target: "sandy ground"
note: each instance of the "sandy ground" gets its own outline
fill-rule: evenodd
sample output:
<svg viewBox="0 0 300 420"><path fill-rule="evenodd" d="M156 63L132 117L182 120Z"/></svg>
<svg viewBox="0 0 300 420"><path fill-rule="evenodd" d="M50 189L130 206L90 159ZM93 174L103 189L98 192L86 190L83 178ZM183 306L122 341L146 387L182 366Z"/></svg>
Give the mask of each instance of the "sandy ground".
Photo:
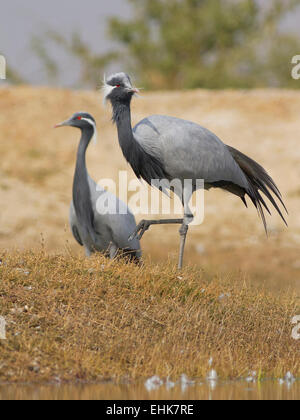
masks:
<svg viewBox="0 0 300 420"><path fill-rule="evenodd" d="M133 124L146 116L157 113L172 115L194 121L212 130L226 143L235 147L254 158L267 169L280 188L289 211L289 228L285 227L275 212L272 218L268 218L270 233L268 240L254 208L245 209L238 198L217 190L205 193L205 220L202 226L191 228L187 246L186 263L199 265L210 275L237 272L256 281L277 289L291 287L300 290L300 149L299 144L300 122L300 92L275 90L237 91L210 91L199 90L186 92L167 92L145 93L133 102ZM1 145L0 188L1 211L0 216L0 250L39 248L43 244L49 252L62 253L70 249L75 252L82 252L71 236L68 225L68 209L70 200L75 157L79 134L75 129L68 128L53 130L53 125L67 118L75 111L84 110L93 114L98 123L99 141L97 146L91 145L87 155L90 173L95 179L108 178L118 179L118 170L128 170L129 179L134 179L134 174L125 162L118 145L115 128L112 124L110 107L104 108L100 94L96 92L57 90L45 88L18 87L0 89L0 139ZM145 257L154 261L175 260L177 256L178 240L177 227L154 227L144 238L142 244Z"/></svg>

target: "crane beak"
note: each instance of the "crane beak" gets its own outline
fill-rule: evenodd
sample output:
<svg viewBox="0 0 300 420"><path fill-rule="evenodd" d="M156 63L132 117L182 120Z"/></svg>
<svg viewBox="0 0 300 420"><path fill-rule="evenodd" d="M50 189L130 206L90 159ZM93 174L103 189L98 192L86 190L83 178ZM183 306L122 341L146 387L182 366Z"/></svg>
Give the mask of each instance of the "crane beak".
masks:
<svg viewBox="0 0 300 420"><path fill-rule="evenodd" d="M69 126L69 120L67 120L63 122L55 125L54 128L58 128L66 126Z"/></svg>
<svg viewBox="0 0 300 420"><path fill-rule="evenodd" d="M140 90L138 88L134 87L130 88L128 88L128 92L131 92L135 94L139 94L140 92Z"/></svg>

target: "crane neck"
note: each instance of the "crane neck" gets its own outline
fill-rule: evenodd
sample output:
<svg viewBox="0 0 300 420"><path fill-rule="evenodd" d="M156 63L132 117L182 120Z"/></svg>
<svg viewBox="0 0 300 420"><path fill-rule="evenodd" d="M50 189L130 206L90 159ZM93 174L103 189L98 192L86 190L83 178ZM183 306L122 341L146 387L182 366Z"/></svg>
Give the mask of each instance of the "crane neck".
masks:
<svg viewBox="0 0 300 420"><path fill-rule="evenodd" d="M131 119L131 115L130 100L122 102L116 102L112 103L113 109L113 120L117 127L118 133L118 137L121 148L126 159L129 160L130 156L130 150L136 142L133 135Z"/></svg>
<svg viewBox="0 0 300 420"><path fill-rule="evenodd" d="M86 166L86 151L93 135L93 129L83 129L82 132L81 139L78 147L76 165L73 183L73 202L77 218L80 224L83 235L94 235L93 222L93 213L90 188L89 184L87 167Z"/></svg>
<svg viewBox="0 0 300 420"><path fill-rule="evenodd" d="M145 150L140 142L135 137L132 129L131 120L130 100L123 102L112 102L113 110L113 120L117 126L119 143L125 158L132 168L135 174L139 178L143 178L150 186L153 179L163 179L168 177L163 164L159 159Z"/></svg>
<svg viewBox="0 0 300 420"><path fill-rule="evenodd" d="M86 152L92 138L93 134L93 129L92 127L90 128L86 128L83 130L81 130L81 137L78 148L77 153L77 161L76 166L82 164L86 169Z"/></svg>

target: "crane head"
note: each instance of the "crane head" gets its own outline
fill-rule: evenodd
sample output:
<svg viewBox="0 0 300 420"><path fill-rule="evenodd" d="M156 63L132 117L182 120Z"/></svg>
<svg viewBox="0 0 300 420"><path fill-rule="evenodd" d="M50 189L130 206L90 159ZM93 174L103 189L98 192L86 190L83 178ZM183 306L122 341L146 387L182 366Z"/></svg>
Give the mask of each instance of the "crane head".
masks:
<svg viewBox="0 0 300 420"><path fill-rule="evenodd" d="M121 72L122 73L117 73L112 75L107 78L104 76L103 86L102 88L104 101L109 100L112 102L117 101L121 102L131 100L132 96L139 93L138 89L132 86L132 83L129 75L125 73Z"/></svg>
<svg viewBox="0 0 300 420"><path fill-rule="evenodd" d="M65 127L67 126L74 127L78 128L82 130L88 130L93 129L93 139L96 144L97 136L97 131L95 119L88 113L84 112L76 112L72 117L65 121L54 126L56 127L53 128Z"/></svg>

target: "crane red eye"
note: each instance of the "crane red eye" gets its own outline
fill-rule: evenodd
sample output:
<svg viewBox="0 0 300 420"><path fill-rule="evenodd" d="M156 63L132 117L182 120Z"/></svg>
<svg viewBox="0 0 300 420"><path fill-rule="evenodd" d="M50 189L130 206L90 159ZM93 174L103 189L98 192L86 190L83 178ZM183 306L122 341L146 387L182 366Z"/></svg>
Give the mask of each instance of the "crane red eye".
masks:
<svg viewBox="0 0 300 420"><path fill-rule="evenodd" d="M122 86L120 85L116 85L117 88L120 88Z"/></svg>
<svg viewBox="0 0 300 420"><path fill-rule="evenodd" d="M77 117L78 120L82 120L82 117L80 116Z"/></svg>

